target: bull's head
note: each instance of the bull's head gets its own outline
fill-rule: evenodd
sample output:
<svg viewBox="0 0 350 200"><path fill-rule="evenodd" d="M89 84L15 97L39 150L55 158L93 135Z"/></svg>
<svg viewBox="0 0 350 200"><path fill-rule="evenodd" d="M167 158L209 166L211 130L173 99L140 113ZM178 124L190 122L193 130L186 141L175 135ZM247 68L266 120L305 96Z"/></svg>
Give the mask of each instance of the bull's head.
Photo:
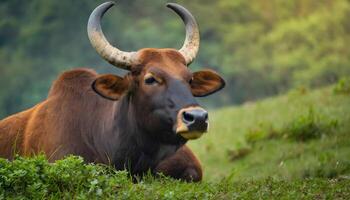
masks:
<svg viewBox="0 0 350 200"><path fill-rule="evenodd" d="M114 2L106 2L95 9L90 16L87 29L89 38L92 45L103 58L113 65L131 71L124 77L120 77L112 74L102 75L96 79L93 85L93 89L100 95L111 100L118 100L127 94L134 109L136 116L139 116L137 124L143 129L149 133L155 134L160 140L168 142L175 142L180 139L195 139L200 137L208 128L208 112L199 106L194 97L201 97L209 95L223 88L225 84L224 80L216 73L210 70L199 71L192 73L187 66L193 61L198 51L200 38L197 24L194 18L189 11L179 5L171 3L166 5L177 13L185 23L186 29L186 39L183 46L180 50L172 49L156 49L150 48L142 49L136 52L124 52L112 46L106 39L101 29L100 21L106 11L114 5Z"/></svg>

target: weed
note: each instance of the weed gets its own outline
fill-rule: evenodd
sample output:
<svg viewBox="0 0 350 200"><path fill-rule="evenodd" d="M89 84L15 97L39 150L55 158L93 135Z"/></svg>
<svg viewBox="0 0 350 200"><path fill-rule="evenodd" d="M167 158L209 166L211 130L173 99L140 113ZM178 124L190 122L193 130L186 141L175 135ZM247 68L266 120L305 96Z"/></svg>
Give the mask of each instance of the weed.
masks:
<svg viewBox="0 0 350 200"><path fill-rule="evenodd" d="M234 161L245 157L246 156L250 153L252 149L249 147L241 147L243 148L239 148L234 150L227 150L227 154L229 158L230 161Z"/></svg>
<svg viewBox="0 0 350 200"><path fill-rule="evenodd" d="M350 173L350 161L345 159L340 160L336 159L335 159L334 155L330 154L322 154L318 157L318 161L317 165L312 168L304 170L304 171L302 175L304 178L316 177L323 178L336 178L348 173Z"/></svg>
<svg viewBox="0 0 350 200"><path fill-rule="evenodd" d="M259 125L255 127L250 129L245 135L245 140L249 143L254 143L262 140L276 138L281 138L281 137L297 141L307 141L311 139L315 139L320 138L324 135L331 133L334 129L338 127L338 121L333 119L333 120L324 117L317 113L316 114L314 110L311 106L307 113L299 116L295 118L278 130L274 128L271 124L267 123L259 123Z"/></svg>
<svg viewBox="0 0 350 200"><path fill-rule="evenodd" d="M293 120L284 127L280 132L283 133L283 137L287 138L288 139L299 141L307 141L311 139L314 139L322 137L324 135L328 134L334 129L338 127L338 121L336 120L325 119L320 115L315 113L314 109L311 107L306 115L302 115Z"/></svg>
<svg viewBox="0 0 350 200"><path fill-rule="evenodd" d="M270 123L259 123L256 127L250 128L246 134L245 133L245 138L246 142L254 144L254 143L262 140L274 138L278 136L277 133L277 132L274 128Z"/></svg>
<svg viewBox="0 0 350 200"><path fill-rule="evenodd" d="M32 158L27 158L17 157L11 162L4 159L0 159L0 194L4 194L8 198L22 196L31 199L40 199L47 198L59 195L59 196L67 198L94 198L105 197L115 193L114 187L120 185L124 185L130 182L129 178L125 171L120 171L110 170L108 166L104 166L91 164L84 164L83 158L72 156L68 157L53 164L49 163L43 155Z"/></svg>
<svg viewBox="0 0 350 200"><path fill-rule="evenodd" d="M167 199L171 200L180 199L305 199L312 199L319 198L320 194L330 199L336 198L341 199L348 199L350 191L350 180L344 179L335 180L319 179L311 179L288 181L279 180L271 178L264 178L260 180L235 181L233 176L229 176L216 183L211 182L193 183L187 183L162 176L157 178L147 175L141 180L134 184L125 171L116 171L107 166L88 164L84 164L83 160L79 157L71 156L52 164L48 163L44 155L32 158L25 158L17 157L11 162L4 159L0 159L0 199Z"/></svg>
<svg viewBox="0 0 350 200"><path fill-rule="evenodd" d="M335 86L333 90L334 93L337 94L350 94L350 77L346 77L348 78L343 78L339 80L337 84Z"/></svg>
<svg viewBox="0 0 350 200"><path fill-rule="evenodd" d="M298 87L297 87L293 89L292 89L288 92L288 96L291 97L297 97L301 96L306 95L309 93L309 88L304 86L300 86Z"/></svg>

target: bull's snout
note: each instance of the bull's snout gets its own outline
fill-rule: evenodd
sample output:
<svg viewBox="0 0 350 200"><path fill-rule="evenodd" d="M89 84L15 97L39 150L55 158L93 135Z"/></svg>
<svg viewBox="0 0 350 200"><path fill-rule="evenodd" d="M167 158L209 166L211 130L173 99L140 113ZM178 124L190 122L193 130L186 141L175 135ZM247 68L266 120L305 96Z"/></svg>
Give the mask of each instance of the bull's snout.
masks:
<svg viewBox="0 0 350 200"><path fill-rule="evenodd" d="M208 128L208 112L202 108L200 107L191 107L183 109L182 109L178 112L177 123L177 127L176 132L182 136L187 139L196 139L200 137L204 132L207 132Z"/></svg>
<svg viewBox="0 0 350 200"><path fill-rule="evenodd" d="M208 124L208 112L202 109L192 109L194 110L189 110L182 112L182 120L191 132L191 130L197 131L204 132L207 130Z"/></svg>

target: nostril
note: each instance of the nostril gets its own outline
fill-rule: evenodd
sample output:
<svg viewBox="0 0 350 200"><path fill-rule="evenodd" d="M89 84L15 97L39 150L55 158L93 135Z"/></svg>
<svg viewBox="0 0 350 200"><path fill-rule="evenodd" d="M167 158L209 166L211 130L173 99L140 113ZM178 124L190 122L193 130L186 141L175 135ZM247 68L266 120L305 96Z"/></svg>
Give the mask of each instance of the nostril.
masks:
<svg viewBox="0 0 350 200"><path fill-rule="evenodd" d="M195 120L193 115L189 113L185 112L183 112L183 120L186 122L193 122Z"/></svg>
<svg viewBox="0 0 350 200"><path fill-rule="evenodd" d="M208 115L207 111L204 115L204 120L207 121L208 121Z"/></svg>

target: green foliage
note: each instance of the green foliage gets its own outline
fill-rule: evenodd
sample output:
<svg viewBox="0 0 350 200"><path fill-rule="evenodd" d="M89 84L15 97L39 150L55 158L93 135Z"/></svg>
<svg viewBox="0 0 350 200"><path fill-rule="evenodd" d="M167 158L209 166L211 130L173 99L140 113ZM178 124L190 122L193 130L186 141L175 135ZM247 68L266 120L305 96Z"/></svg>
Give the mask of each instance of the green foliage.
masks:
<svg viewBox="0 0 350 200"><path fill-rule="evenodd" d="M334 129L338 127L338 121L336 120L332 120L321 118L323 117L316 113L312 107L309 109L308 113L297 117L297 118L290 122L280 131L284 138L285 137L292 140L301 141L307 141L311 139L315 139L320 138L324 135L327 134L331 134Z"/></svg>
<svg viewBox="0 0 350 200"><path fill-rule="evenodd" d="M16 157L14 161L10 162L4 159L0 159L0 197L14 198L23 197L28 199L59 198L76 198L81 199L107 197L117 193L115 189L123 185L132 184L126 172L123 171L117 172L108 167L90 164L87 165L83 164L82 158L71 156L50 165L44 156L39 156L32 158L26 158Z"/></svg>
<svg viewBox="0 0 350 200"><path fill-rule="evenodd" d="M304 142L313 139L317 139L327 134L328 135L334 132L334 131L338 126L338 121L329 119L326 117L322 116L318 113L315 113L314 108L310 107L307 113L299 116L287 123L283 127L278 130L274 129L271 124L268 125L261 123L256 127L249 129L245 136L245 140L249 143L253 143L267 139L280 138L284 138L292 140Z"/></svg>
<svg viewBox="0 0 350 200"><path fill-rule="evenodd" d="M252 199L261 198L276 199L287 198L291 199L306 198L345 198L349 196L350 192L350 180L346 180L336 179L332 180L322 179L310 179L290 181L286 181L269 178L253 181L234 181L229 177L216 183L208 182L204 182L196 184L192 183L186 183L165 177L157 178L147 176L141 181L134 184L124 171L117 172L109 167L89 164L84 164L81 158L71 156L50 165L42 155L34 158L25 158L17 157L11 162L0 158L0 198L3 199L171 199Z"/></svg>
<svg viewBox="0 0 350 200"><path fill-rule="evenodd" d="M252 150L250 147L244 147L240 148L232 150L227 150L227 154L230 161L234 161L240 159L241 159L247 156Z"/></svg>
<svg viewBox="0 0 350 200"><path fill-rule="evenodd" d="M189 9L196 17L201 28L201 48L195 63L190 66L194 71L206 66L220 71L224 76L228 86L214 97L208 97L205 101L208 105L213 106L249 101L285 92L292 88L302 86L317 87L332 83L350 74L350 46L350 29L348 21L350 14L350 2L346 0L312 0L306 1L294 0L290 1L256 0L249 1L239 0L224 0L212 1L194 0L190 1L174 0ZM100 58L89 43L86 32L86 25L88 17L93 8L102 2L96 0L76 1L65 0L57 1L35 0L27 1L14 0L0 2L0 83L0 118L34 105L45 98L52 82L62 71L76 67L87 66L96 69L101 73L112 72L113 68ZM164 7L167 0L129 0L127 1L118 1L116 6L107 13L103 20L103 29L110 42L127 51L134 50L144 47L167 47L180 48L184 35L183 23L171 12Z"/></svg>
<svg viewBox="0 0 350 200"><path fill-rule="evenodd" d="M340 94L350 94L350 77L346 77L348 78L343 78L338 81L333 90L335 92L333 93Z"/></svg>
<svg viewBox="0 0 350 200"><path fill-rule="evenodd" d="M271 124L269 124L259 123L258 126L251 128L248 131L245 135L245 138L246 142L250 143L254 143L262 140L275 138L276 137L278 136L276 130L273 128Z"/></svg>
<svg viewBox="0 0 350 200"><path fill-rule="evenodd" d="M318 156L318 160L317 165L313 168L309 169L305 169L304 173L303 171L301 175L305 178L315 177L324 178L333 178L340 177L344 174L347 174L350 170L350 161L345 159L343 160L339 160L335 159L335 155L330 153L322 153Z"/></svg>
<svg viewBox="0 0 350 200"><path fill-rule="evenodd" d="M313 87L317 87L335 82L340 78L349 74L349 47L345 44L349 44L349 27L346 22L350 12L350 6L349 1L343 0L330 1L326 0L296 1L280 2L269 0L235 1L220 0L213 3L211 12L218 16L211 18L213 25L208 28L207 32L214 33L220 46L215 53L221 55L216 64L225 73L231 88L229 95L234 102L242 102L279 93L301 85ZM196 0L193 4L200 4L200 0Z"/></svg>

